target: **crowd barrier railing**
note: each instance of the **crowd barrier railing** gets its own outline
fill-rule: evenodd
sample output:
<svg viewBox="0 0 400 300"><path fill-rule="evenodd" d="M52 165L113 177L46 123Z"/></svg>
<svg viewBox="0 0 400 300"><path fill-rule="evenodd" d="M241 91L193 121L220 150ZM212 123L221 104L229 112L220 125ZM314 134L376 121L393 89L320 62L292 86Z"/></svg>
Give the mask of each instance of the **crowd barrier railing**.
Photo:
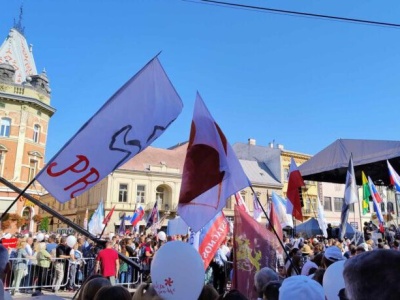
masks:
<svg viewBox="0 0 400 300"><path fill-rule="evenodd" d="M62 289L78 289L86 278L92 274L94 274L96 261L95 258L83 258L78 260L77 263L71 263L68 259L60 258L52 258L49 268L44 268L37 265L36 261L32 259L10 258L6 269L4 282L3 282L5 290L29 293L34 290L39 290L44 289L49 290ZM138 270L134 269L129 266L127 272L120 272L116 278L116 284L129 288L133 288L142 282L142 273ZM138 257L131 257L132 260L139 262Z"/></svg>

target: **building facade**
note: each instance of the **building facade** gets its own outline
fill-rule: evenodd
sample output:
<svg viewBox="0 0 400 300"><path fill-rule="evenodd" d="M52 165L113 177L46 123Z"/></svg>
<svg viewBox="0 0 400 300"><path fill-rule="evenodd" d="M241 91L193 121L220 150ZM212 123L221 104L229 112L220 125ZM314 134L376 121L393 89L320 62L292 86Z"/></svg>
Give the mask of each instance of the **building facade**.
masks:
<svg viewBox="0 0 400 300"><path fill-rule="evenodd" d="M0 160L0 176L22 189L26 187L43 167L44 163L49 121L55 110L50 104L51 92L48 79L45 70L38 75L32 52L32 46L28 46L20 21L10 31L7 37L0 47ZM33 231L37 229L33 218L38 210L30 201L21 197L9 212L22 216L25 222L20 230ZM0 212L4 212L19 194L6 187L0 185ZM39 198L42 194L42 188L37 185L28 187L26 192L34 197ZM14 226L11 231L19 230Z"/></svg>
<svg viewBox="0 0 400 300"><path fill-rule="evenodd" d="M161 219L164 219L163 226L167 225L167 221L177 215L177 209L182 177L182 172L188 143L182 143L168 149L155 148L150 146L110 174L94 187L81 195L64 204L60 204L51 195L46 195L40 200L48 205L79 225L83 226L87 209L90 218L102 199L105 210L105 216L115 205L115 211L105 231L107 233L114 233L118 230L120 223L120 217L124 214L130 216L140 204L148 214L157 200ZM310 156L277 148L255 146L255 140L249 140L248 144L235 144L233 147L246 174L252 184L252 188L243 189L240 193L250 211L254 211L254 192L267 212L272 192L285 196L287 185L287 176L291 157L295 158L299 164L307 160ZM272 159L266 162L255 160L253 155L247 156L242 153L260 151L265 152L272 152ZM224 212L229 220L233 220L234 214L235 197L233 196L228 199ZM304 195L315 202L317 198L316 194L312 194L316 188L311 184ZM67 227L56 219L51 222L51 230L55 232L58 228ZM146 221L146 217L138 224L144 228ZM131 230L129 221L125 221L126 228ZM305 215L313 215L304 209ZM39 212L46 216L46 212ZM264 223L267 218L263 217Z"/></svg>

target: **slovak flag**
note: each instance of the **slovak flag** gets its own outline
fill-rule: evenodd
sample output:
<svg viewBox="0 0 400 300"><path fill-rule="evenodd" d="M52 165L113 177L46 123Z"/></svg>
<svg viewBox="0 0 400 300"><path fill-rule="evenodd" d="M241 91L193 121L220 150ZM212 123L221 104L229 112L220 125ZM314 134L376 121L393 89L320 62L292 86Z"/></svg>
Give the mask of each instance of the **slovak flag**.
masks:
<svg viewBox="0 0 400 300"><path fill-rule="evenodd" d="M389 162L387 159L387 163L389 171L390 181L391 183L395 188L397 192L400 192L400 177Z"/></svg>
<svg viewBox="0 0 400 300"><path fill-rule="evenodd" d="M291 159L290 168L289 181L288 179L287 197L288 199L291 203L293 207L292 214L294 218L300 221L303 221L302 211L301 208L302 208L301 204L299 188L300 188L305 185L303 179L299 170L298 169L293 157Z"/></svg>
<svg viewBox="0 0 400 300"><path fill-rule="evenodd" d="M368 182L370 189L375 211L380 224L384 224L384 220L379 203L383 202L382 201L382 199L377 191L375 186L372 181L370 177L368 175Z"/></svg>
<svg viewBox="0 0 400 300"><path fill-rule="evenodd" d="M368 180L370 188L371 194L372 197L375 198L375 199L377 203L381 203L382 201L382 199L375 186L372 181L370 177L368 175Z"/></svg>
<svg viewBox="0 0 400 300"><path fill-rule="evenodd" d="M227 199L232 195L248 186L248 180L239 161L221 129L210 114L199 93L197 93L192 122L189 141L182 176L182 183L179 198L178 213L186 223L196 232L204 226L226 206Z"/></svg>
<svg viewBox="0 0 400 300"><path fill-rule="evenodd" d="M133 227L137 225L139 221L141 221L144 215L144 210L140 204L138 208L137 208L130 221Z"/></svg>

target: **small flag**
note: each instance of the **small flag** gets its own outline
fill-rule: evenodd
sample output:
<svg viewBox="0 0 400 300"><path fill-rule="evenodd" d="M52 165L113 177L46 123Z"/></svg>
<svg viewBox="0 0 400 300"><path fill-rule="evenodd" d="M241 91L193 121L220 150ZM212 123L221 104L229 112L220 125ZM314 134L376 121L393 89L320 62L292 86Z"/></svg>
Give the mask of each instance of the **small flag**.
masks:
<svg viewBox="0 0 400 300"><path fill-rule="evenodd" d="M139 205L139 206L136 210L131 219L130 222L134 228L142 219L144 215L144 211L141 205Z"/></svg>
<svg viewBox="0 0 400 300"><path fill-rule="evenodd" d="M240 192L236 192L238 193L235 193L235 196L236 204L239 208L240 209L244 210L245 211L250 214L250 212Z"/></svg>
<svg viewBox="0 0 400 300"><path fill-rule="evenodd" d="M349 205L358 202L358 192L356 184L354 168L353 163L352 155L351 154L346 177L345 193L344 198L345 202Z"/></svg>
<svg viewBox="0 0 400 300"><path fill-rule="evenodd" d="M323 206L320 201L318 196L318 214L317 218L319 226L322 232L324 237L326 238L328 237L327 230L327 224L326 220L324 216L324 210Z"/></svg>
<svg viewBox="0 0 400 300"><path fill-rule="evenodd" d="M372 200L373 200L374 208L375 211L380 225L383 225L384 221L384 220L379 203L383 202L378 192L377 191L375 186L372 181L370 177L368 175L368 183L370 188Z"/></svg>
<svg viewBox="0 0 400 300"><path fill-rule="evenodd" d="M300 221L303 221L302 210L301 211L302 206L300 197L300 193L299 191L301 187L305 186L303 179L300 172L297 167L296 163L292 156L290 166L290 171L288 183L287 193L287 197L291 203L293 207L293 209L292 213L293 217Z"/></svg>
<svg viewBox="0 0 400 300"><path fill-rule="evenodd" d="M373 199L374 200L378 203L382 203L383 200L382 199L380 195L372 181L370 177L368 177L368 179L371 195Z"/></svg>
<svg viewBox="0 0 400 300"><path fill-rule="evenodd" d="M268 229L272 231L273 233L274 229L276 233L280 240L283 240L283 233L281 224L273 202L272 201L270 207L269 220L269 224Z"/></svg>
<svg viewBox="0 0 400 300"><path fill-rule="evenodd" d="M371 198L371 194L369 186L368 181L364 172L362 170L362 178L363 192L362 211L363 215L364 215L370 212L369 206L369 202Z"/></svg>
<svg viewBox="0 0 400 300"><path fill-rule="evenodd" d="M149 217L146 224L146 229L150 227L154 224L158 222L159 220L159 214L158 205L158 201L156 200L153 208L151 212L150 213Z"/></svg>
<svg viewBox="0 0 400 300"><path fill-rule="evenodd" d="M126 214L125 211L121 217L120 225L119 227L118 234L121 235L125 235L126 232L125 219Z"/></svg>
<svg viewBox="0 0 400 300"><path fill-rule="evenodd" d="M287 226L293 228L293 219L291 214L289 214L286 210L286 204L291 202L283 198L277 194L273 191L272 193L271 202L274 205L275 211L279 219L282 228L287 227Z"/></svg>
<svg viewBox="0 0 400 300"><path fill-rule="evenodd" d="M400 192L400 177L389 162L387 159L388 170L389 168L389 173L391 184L392 185L394 186L397 192Z"/></svg>
<svg viewBox="0 0 400 300"><path fill-rule="evenodd" d="M101 200L97 208L93 214L88 224L88 231L95 235L100 234L101 234L104 228L103 219L104 221L104 211L103 200Z"/></svg>
<svg viewBox="0 0 400 300"><path fill-rule="evenodd" d="M347 226L348 217L349 215L350 205L358 201L358 195L356 183L355 179L355 175L352 157L351 154L350 158L346 176L345 190L344 197L341 214L340 233L340 238L343 239L345 235Z"/></svg>
<svg viewBox="0 0 400 300"><path fill-rule="evenodd" d="M259 203L258 198L255 192L254 191L253 198L253 217L257 222L261 222L262 218L263 211Z"/></svg>
<svg viewBox="0 0 400 300"><path fill-rule="evenodd" d="M115 204L114 207L112 209L107 215L104 219L103 222L103 224L107 225L110 220L115 209Z"/></svg>
<svg viewBox="0 0 400 300"><path fill-rule="evenodd" d="M88 228L88 209L86 209L86 211L84 221L84 229L87 230Z"/></svg>

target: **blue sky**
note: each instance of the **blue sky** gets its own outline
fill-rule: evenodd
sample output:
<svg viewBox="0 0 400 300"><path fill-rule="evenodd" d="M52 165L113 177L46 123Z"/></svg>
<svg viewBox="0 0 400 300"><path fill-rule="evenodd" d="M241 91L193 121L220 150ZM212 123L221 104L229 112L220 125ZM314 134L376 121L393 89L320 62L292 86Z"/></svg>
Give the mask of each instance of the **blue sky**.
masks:
<svg viewBox="0 0 400 300"><path fill-rule="evenodd" d="M185 105L180 116L152 146L168 147L188 139L196 91L200 92L207 106L231 143L246 142L248 138L256 139L258 145L266 145L273 140L290 150L314 155L339 138L399 140L400 58L400 29L258 12L176 0L153 1L109 0L97 1L87 0L83 1L25 0L23 22L28 43L34 44L34 56L38 72L46 68L52 91L52 104L57 110L50 122L46 160L50 159L68 140L102 105L122 85L162 49L160 60ZM307 0L242 1L245 4L394 23L399 22L400 1L339 0L333 1ZM18 18L21 1L0 0L0 39L4 40L13 24L13 19Z"/></svg>

